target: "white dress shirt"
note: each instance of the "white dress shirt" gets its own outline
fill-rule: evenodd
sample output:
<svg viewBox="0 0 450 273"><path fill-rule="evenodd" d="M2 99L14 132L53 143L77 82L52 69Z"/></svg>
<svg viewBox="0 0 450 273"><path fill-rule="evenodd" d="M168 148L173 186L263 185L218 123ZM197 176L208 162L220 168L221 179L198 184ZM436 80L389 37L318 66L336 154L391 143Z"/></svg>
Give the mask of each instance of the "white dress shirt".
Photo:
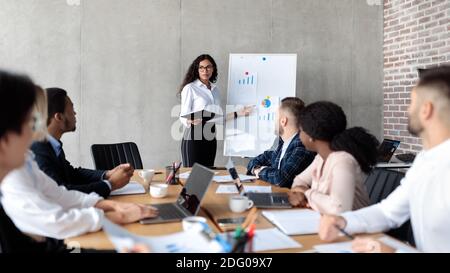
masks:
<svg viewBox="0 0 450 273"><path fill-rule="evenodd" d="M38 166L31 156L28 156L26 163L24 166L9 173L2 182L1 189L3 196L1 200L4 210L20 230L25 233L60 239L80 235L89 232L97 231L101 229L104 217L103 211L93 207L97 202L103 199L95 193L86 194L75 190L68 190L63 186L58 186L57 183L40 170Z"/></svg>
<svg viewBox="0 0 450 273"><path fill-rule="evenodd" d="M291 138L286 141L283 142L282 150L281 153L280 158L278 164L278 169L280 169L281 162L290 144L294 138L294 137L298 137L298 135L296 132Z"/></svg>
<svg viewBox="0 0 450 273"><path fill-rule="evenodd" d="M383 231L398 227L410 218L417 248L421 251L428 252L450 252L450 139L433 148L422 152L417 155L416 159L396 190L380 203L357 211L342 213L347 222L346 231L353 233L369 232L370 233Z"/></svg>
<svg viewBox="0 0 450 273"><path fill-rule="evenodd" d="M222 113L221 106L220 95L219 90L216 84L211 83L211 90L203 83L198 79L193 82L186 85L183 89L181 93L181 102L180 120L185 127L189 128L191 126L187 123L187 119L182 117L181 116L194 112L200 111L205 109L216 113Z"/></svg>

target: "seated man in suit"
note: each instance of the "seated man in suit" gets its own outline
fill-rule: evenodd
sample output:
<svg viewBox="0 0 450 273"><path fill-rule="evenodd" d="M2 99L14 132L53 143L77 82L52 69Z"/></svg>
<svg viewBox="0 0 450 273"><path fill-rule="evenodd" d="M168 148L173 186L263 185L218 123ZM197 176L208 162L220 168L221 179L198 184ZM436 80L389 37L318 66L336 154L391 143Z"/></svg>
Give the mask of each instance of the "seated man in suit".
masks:
<svg viewBox="0 0 450 273"><path fill-rule="evenodd" d="M247 169L249 174L255 175L259 178L277 186L290 188L293 182L294 177L300 173L310 165L314 158L314 153L307 151L299 138L299 129L298 118L302 109L304 108L304 103L301 99L293 97L289 97L282 100L281 104L278 110L278 117L276 126L277 130L277 134L280 138L276 149L266 151L249 162Z"/></svg>
<svg viewBox="0 0 450 273"><path fill-rule="evenodd" d="M35 155L35 159L38 164L40 169L43 171L60 185L64 185L68 189L77 190L86 193L94 192L103 197L109 196L110 192L124 186L129 182L134 170L130 164L123 164L118 166L112 170L104 171L98 171L81 168L75 168L66 160L61 139L62 135L67 132L73 132L76 128L76 113L72 102L68 96L65 90L58 88L47 88L48 112L48 118L47 122L48 134L46 141L35 142L32 144L31 149Z"/></svg>

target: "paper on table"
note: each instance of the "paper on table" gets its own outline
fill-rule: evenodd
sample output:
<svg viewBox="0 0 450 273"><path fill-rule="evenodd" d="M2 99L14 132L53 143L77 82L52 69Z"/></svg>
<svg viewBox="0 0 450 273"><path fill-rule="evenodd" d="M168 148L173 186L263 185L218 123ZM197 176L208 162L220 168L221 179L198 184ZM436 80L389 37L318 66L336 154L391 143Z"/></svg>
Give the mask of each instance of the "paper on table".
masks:
<svg viewBox="0 0 450 273"><path fill-rule="evenodd" d="M187 172L186 172L179 174L179 178L182 179L187 179L189 177L190 173L190 171L189 171Z"/></svg>
<svg viewBox="0 0 450 273"><path fill-rule="evenodd" d="M313 246L315 247L313 248L322 253L353 253L352 247L352 243L350 240L350 242L334 243L328 244L324 244ZM378 240L387 245L400 252L411 253L415 253L419 252L416 249L396 240L386 236L379 238Z"/></svg>
<svg viewBox="0 0 450 273"><path fill-rule="evenodd" d="M318 233L319 228L320 216L318 212L308 209L291 209L287 210L266 210L262 212L262 215L270 221L286 234L288 235L292 235L313 234Z"/></svg>
<svg viewBox="0 0 450 273"><path fill-rule="evenodd" d="M272 191L271 186L244 186L244 192L246 193L250 192L259 193L271 193ZM219 185L219 186L216 191L216 194L235 194L239 193L235 185Z"/></svg>
<svg viewBox="0 0 450 273"><path fill-rule="evenodd" d="M244 192L247 193L251 192L254 193L271 193L272 191L272 187L270 186L249 186L245 185L244 188Z"/></svg>
<svg viewBox="0 0 450 273"><path fill-rule="evenodd" d="M118 252L122 252L126 249L130 249L138 243L147 246L151 252L160 253L218 253L223 252L222 246L215 240L209 241L199 232L193 230L189 231L175 233L170 235L148 237L135 235L129 232L125 229L113 223L107 219L104 218L103 229L111 241Z"/></svg>
<svg viewBox="0 0 450 273"><path fill-rule="evenodd" d="M252 244L254 252L263 251L268 251L282 249L301 248L303 246L288 236L284 234L275 228L267 229L255 230L255 235ZM226 238L226 233L222 234L223 238ZM234 232L231 232L229 234L233 236Z"/></svg>
<svg viewBox="0 0 450 273"><path fill-rule="evenodd" d="M121 188L113 191L109 194L112 196L122 195L139 194L144 194L146 191L143 185L142 185L138 182L134 181L130 181L128 184Z"/></svg>
<svg viewBox="0 0 450 273"><path fill-rule="evenodd" d="M226 175L218 176L217 175L213 177L213 180L218 183L224 183L233 182L233 180L231 176L230 175ZM239 177L242 183L243 182L252 182L257 179L255 176L251 176L240 174L239 173Z"/></svg>
<svg viewBox="0 0 450 273"><path fill-rule="evenodd" d="M394 239L387 236L385 236L378 239L378 240L387 245L395 249L399 252L412 253L416 253L420 252L416 249L408 245Z"/></svg>
<svg viewBox="0 0 450 273"><path fill-rule="evenodd" d="M216 193L217 194L235 194L239 193L235 185L221 185L217 188Z"/></svg>
<svg viewBox="0 0 450 273"><path fill-rule="evenodd" d="M314 248L315 249L319 252L322 253L353 253L352 248L352 243L351 241L349 242L343 242L337 243L325 244L315 245Z"/></svg>

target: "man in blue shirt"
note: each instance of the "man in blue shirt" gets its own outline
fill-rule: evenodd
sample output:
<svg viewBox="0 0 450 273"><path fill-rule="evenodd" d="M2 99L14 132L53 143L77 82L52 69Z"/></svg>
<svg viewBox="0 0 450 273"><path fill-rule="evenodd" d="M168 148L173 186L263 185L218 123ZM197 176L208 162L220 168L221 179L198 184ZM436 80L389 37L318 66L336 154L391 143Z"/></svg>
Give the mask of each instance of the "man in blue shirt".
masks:
<svg viewBox="0 0 450 273"><path fill-rule="evenodd" d="M299 138L299 130L298 117L304 106L304 102L300 99L295 97L289 97L282 100L281 104L278 110L278 117L276 126L279 139L275 149L266 151L249 162L247 169L249 174L255 175L260 179L281 187L285 187L290 188L295 177L310 165L314 158L315 154L306 150Z"/></svg>

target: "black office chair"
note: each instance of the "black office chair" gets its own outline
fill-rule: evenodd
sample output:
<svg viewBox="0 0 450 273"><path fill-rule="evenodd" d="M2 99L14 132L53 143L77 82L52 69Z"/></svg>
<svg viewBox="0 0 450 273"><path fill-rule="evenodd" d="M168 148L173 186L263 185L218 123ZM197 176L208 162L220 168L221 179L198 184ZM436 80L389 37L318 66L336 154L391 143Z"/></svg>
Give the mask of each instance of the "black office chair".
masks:
<svg viewBox="0 0 450 273"><path fill-rule="evenodd" d="M378 203L384 199L396 189L400 185L400 181L404 178L404 173L386 169L379 169L375 168L372 172L367 178L365 182L365 185L368 191L371 204L375 204ZM390 230L387 234L400 240L408 242L410 245L415 246L414 238L412 228L409 220L397 229Z"/></svg>
<svg viewBox="0 0 450 273"><path fill-rule="evenodd" d="M129 163L136 169L143 169L143 165L138 148L136 144L131 142L125 142L127 143L107 144L95 144L91 146L91 152L94 163L95 168L98 170L108 170L112 169L118 165L125 163Z"/></svg>

